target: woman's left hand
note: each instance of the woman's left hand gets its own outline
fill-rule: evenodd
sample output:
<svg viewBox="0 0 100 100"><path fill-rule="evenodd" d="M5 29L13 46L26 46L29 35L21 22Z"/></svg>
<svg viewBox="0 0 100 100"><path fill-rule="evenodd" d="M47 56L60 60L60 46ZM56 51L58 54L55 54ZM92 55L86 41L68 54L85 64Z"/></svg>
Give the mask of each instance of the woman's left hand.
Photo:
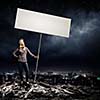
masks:
<svg viewBox="0 0 100 100"><path fill-rule="evenodd" d="M34 58L39 59L39 54L38 56L34 56Z"/></svg>

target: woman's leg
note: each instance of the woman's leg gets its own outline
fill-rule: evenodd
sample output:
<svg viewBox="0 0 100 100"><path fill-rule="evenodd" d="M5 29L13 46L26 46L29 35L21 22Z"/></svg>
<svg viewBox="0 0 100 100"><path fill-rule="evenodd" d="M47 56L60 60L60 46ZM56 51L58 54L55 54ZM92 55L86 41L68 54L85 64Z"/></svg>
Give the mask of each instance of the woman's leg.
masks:
<svg viewBox="0 0 100 100"><path fill-rule="evenodd" d="M18 67L20 78L21 81L23 81L23 64L20 62L18 62Z"/></svg>
<svg viewBox="0 0 100 100"><path fill-rule="evenodd" d="M29 75L29 68L28 63L25 63L24 68L26 76L26 81L28 81Z"/></svg>

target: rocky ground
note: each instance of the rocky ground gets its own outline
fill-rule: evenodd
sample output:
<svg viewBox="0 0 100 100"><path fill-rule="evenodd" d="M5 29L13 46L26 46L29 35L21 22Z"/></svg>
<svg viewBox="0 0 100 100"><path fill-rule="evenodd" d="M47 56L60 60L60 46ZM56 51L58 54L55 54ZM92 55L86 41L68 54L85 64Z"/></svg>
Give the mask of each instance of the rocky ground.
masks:
<svg viewBox="0 0 100 100"><path fill-rule="evenodd" d="M24 99L31 100L100 100L100 89L96 87L79 86L75 86L70 84L64 85L65 84L61 85L50 85L46 83L42 82L35 82L37 83L29 82L6 82L6 83L1 85L0 88L0 94L1 100L20 100Z"/></svg>

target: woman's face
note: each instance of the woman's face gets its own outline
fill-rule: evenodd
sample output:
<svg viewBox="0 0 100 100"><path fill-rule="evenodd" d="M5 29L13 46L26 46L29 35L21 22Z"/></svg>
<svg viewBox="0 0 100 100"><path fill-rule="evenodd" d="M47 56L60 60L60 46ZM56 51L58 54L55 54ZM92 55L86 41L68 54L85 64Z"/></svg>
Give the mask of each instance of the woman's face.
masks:
<svg viewBox="0 0 100 100"><path fill-rule="evenodd" d="M23 39L20 39L19 42L19 47L21 48L25 47L25 44Z"/></svg>

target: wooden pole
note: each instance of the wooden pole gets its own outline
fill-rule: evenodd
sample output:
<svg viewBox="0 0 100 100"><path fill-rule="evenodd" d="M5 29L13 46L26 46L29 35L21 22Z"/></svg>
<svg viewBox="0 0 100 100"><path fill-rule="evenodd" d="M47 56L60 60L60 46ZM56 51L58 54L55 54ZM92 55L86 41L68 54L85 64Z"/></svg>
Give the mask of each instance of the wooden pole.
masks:
<svg viewBox="0 0 100 100"><path fill-rule="evenodd" d="M36 82L37 74L38 68L39 58L37 58L35 71L34 76L35 74L34 78L34 82ZM42 38L42 34L40 34L39 42L38 51L38 57L40 55L41 43Z"/></svg>

